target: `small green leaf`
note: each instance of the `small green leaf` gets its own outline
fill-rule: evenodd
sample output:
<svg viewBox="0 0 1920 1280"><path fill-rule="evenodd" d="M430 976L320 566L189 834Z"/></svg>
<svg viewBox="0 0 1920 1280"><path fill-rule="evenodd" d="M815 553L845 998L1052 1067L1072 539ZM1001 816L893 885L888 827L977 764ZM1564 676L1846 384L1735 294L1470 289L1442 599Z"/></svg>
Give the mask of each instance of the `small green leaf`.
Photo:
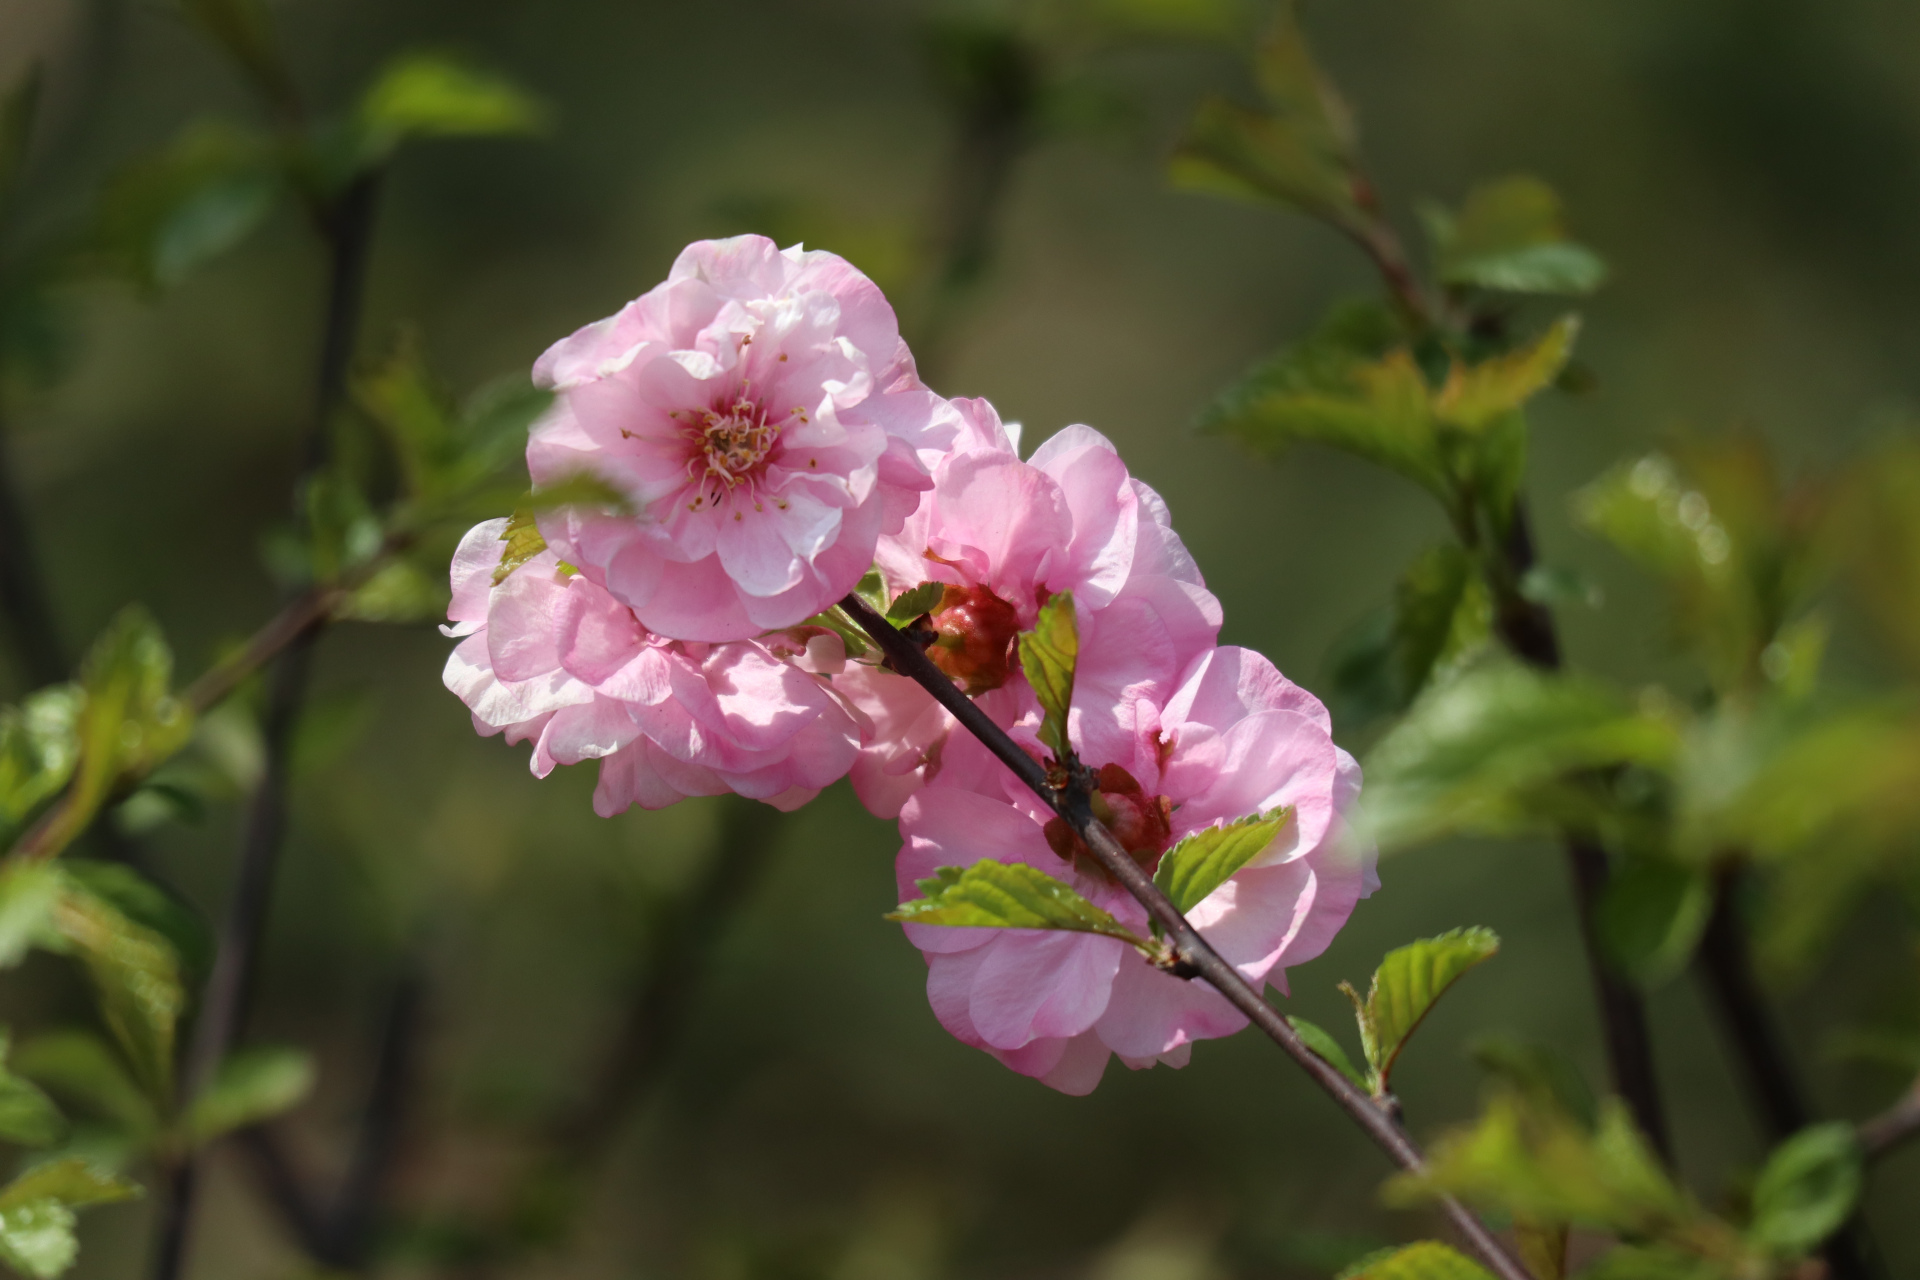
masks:
<svg viewBox="0 0 1920 1280"><path fill-rule="evenodd" d="M1492 1280L1491 1274L1478 1264L1446 1245L1435 1241L1424 1241L1384 1250L1366 1257L1339 1273L1335 1280Z"/></svg>
<svg viewBox="0 0 1920 1280"><path fill-rule="evenodd" d="M511 81L442 54L418 53L400 57L386 66L361 98L357 116L358 136L353 150L360 168L385 160L403 142L414 138L530 135L543 131L549 114L542 104Z"/></svg>
<svg viewBox="0 0 1920 1280"><path fill-rule="evenodd" d="M66 1131L65 1119L50 1098L29 1080L4 1067L0 1067L0 1140L26 1146L48 1146L58 1141ZM5 1053L5 1034L0 1032L0 1056Z"/></svg>
<svg viewBox="0 0 1920 1280"><path fill-rule="evenodd" d="M239 1051L222 1063L212 1083L190 1104L185 1119L186 1133L195 1144L203 1143L228 1132L270 1118L302 1102L311 1091L316 1073L310 1056L302 1051L281 1047L263 1047Z"/></svg>
<svg viewBox="0 0 1920 1280"><path fill-rule="evenodd" d="M132 1065L137 1079L149 1098L159 1101L171 1098L174 1032L185 1001L176 955L161 935L136 923L108 901L89 892L78 881L70 879L53 915L56 929L85 965L100 997L100 1014Z"/></svg>
<svg viewBox="0 0 1920 1280"><path fill-rule="evenodd" d="M1022 928L1087 932L1113 937L1147 951L1152 948L1108 913L1090 903L1069 886L1028 865L984 859L968 868L942 867L933 878L918 882L925 897L903 903L885 918L906 923L967 927Z"/></svg>
<svg viewBox="0 0 1920 1280"><path fill-rule="evenodd" d="M77 1255L74 1208L128 1199L139 1194L139 1187L80 1158L53 1161L26 1171L0 1191L0 1260L34 1280L51 1280L68 1269Z"/></svg>
<svg viewBox="0 0 1920 1280"><path fill-rule="evenodd" d="M1775 1150L1758 1176L1752 1194L1752 1222L1748 1235L1757 1245L1778 1255L1796 1257L1809 1253L1846 1221L1858 1202L1863 1182L1863 1158L1851 1124L1833 1122L1804 1129Z"/></svg>
<svg viewBox="0 0 1920 1280"><path fill-rule="evenodd" d="M1472 365L1455 362L1434 401L1435 412L1443 422L1473 432L1483 431L1497 420L1518 410L1532 397L1553 384L1568 361L1580 325L1576 316L1563 316L1535 341L1512 351Z"/></svg>
<svg viewBox="0 0 1920 1280"><path fill-rule="evenodd" d="M1304 1018L1288 1015L1287 1020L1313 1053L1331 1065L1357 1087L1364 1090L1370 1087L1366 1078L1354 1065L1342 1046L1325 1030Z"/></svg>
<svg viewBox="0 0 1920 1280"><path fill-rule="evenodd" d="M1072 593L1054 593L1040 609L1033 631L1020 634L1018 642L1022 668L1043 709L1043 721L1037 737L1051 749L1057 760L1066 761L1073 750L1067 732L1078 656L1078 630Z"/></svg>
<svg viewBox="0 0 1920 1280"><path fill-rule="evenodd" d="M350 594L335 610L335 619L380 623L415 623L444 616L449 592L440 575L432 575L411 560L402 558L389 561Z"/></svg>
<svg viewBox="0 0 1920 1280"><path fill-rule="evenodd" d="M1435 938L1421 940L1389 952L1376 970L1358 1018L1364 1052L1377 1080L1375 1092L1387 1092L1394 1064L1410 1036L1445 991L1467 971L1497 953L1499 938L1489 929L1474 927L1453 930Z"/></svg>
<svg viewBox="0 0 1920 1280"><path fill-rule="evenodd" d="M173 754L190 736L193 721L190 711L169 692L173 658L158 629L144 610L131 606L120 613L93 646L83 664L81 682L85 700L78 720L81 755L70 797L69 839L108 797L114 785L125 775L144 773Z"/></svg>
<svg viewBox="0 0 1920 1280"><path fill-rule="evenodd" d="M1603 944L1621 969L1647 986L1661 984L1680 973L1691 959L1712 907L1712 888L1704 870L1658 857L1629 858L1612 874L1597 911L1596 924Z"/></svg>
<svg viewBox="0 0 1920 1280"><path fill-rule="evenodd" d="M111 904L131 920L163 937L190 971L203 972L210 965L215 944L210 927L197 911L128 864L70 857L60 860L60 872L90 893Z"/></svg>
<svg viewBox="0 0 1920 1280"><path fill-rule="evenodd" d="M1471 193L1457 215L1433 212L1428 220L1437 248L1438 274L1443 283L1514 292L1570 295L1587 294L1605 280L1606 267L1596 253L1567 239L1561 203L1549 186L1530 177L1515 177L1484 185Z"/></svg>
<svg viewBox="0 0 1920 1280"><path fill-rule="evenodd" d="M1292 810L1284 808L1273 812L1203 829L1183 839L1162 856L1153 879L1183 915L1191 911L1255 857L1264 852L1291 816Z"/></svg>
<svg viewBox="0 0 1920 1280"><path fill-rule="evenodd" d="M858 659L867 655L872 649L870 637L836 604L827 610L804 620L800 625L818 627L831 631L840 637L848 659Z"/></svg>
<svg viewBox="0 0 1920 1280"><path fill-rule="evenodd" d="M946 588L944 584L937 582L927 582L901 593L886 610L885 617L897 626L904 626L920 616L932 612L943 600Z"/></svg>
<svg viewBox="0 0 1920 1280"><path fill-rule="evenodd" d="M227 251L258 227L286 188L269 139L226 122L209 120L190 125L160 152L125 169L104 189L97 218L96 243L108 265L145 289L163 289L177 284L197 267Z"/></svg>
<svg viewBox="0 0 1920 1280"><path fill-rule="evenodd" d="M43 863L16 863L0 866L0 969L18 964L30 948L45 941L51 931L53 910L62 892L62 877L56 869Z"/></svg>
<svg viewBox="0 0 1920 1280"><path fill-rule="evenodd" d="M537 514L568 507L579 507L595 509L618 515L633 515L633 505L630 499L609 481L593 473L583 471L559 478L532 491L523 505Z"/></svg>
<svg viewBox="0 0 1920 1280"><path fill-rule="evenodd" d="M114 1122L140 1143L158 1131L160 1120L155 1105L129 1075L122 1061L103 1040L89 1032L71 1030L47 1033L23 1044L14 1056L13 1068L79 1109Z"/></svg>
<svg viewBox="0 0 1920 1280"><path fill-rule="evenodd" d="M533 512L524 508L514 511L501 535L500 541L505 544L499 564L493 572L492 583L497 586L504 582L514 571L546 550L546 544L540 532Z"/></svg>

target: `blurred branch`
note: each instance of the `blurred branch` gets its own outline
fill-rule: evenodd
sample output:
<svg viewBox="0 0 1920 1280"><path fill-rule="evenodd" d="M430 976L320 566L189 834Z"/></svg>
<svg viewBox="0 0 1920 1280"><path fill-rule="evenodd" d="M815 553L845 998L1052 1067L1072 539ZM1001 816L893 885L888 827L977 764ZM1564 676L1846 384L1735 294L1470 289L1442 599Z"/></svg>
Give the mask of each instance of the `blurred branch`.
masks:
<svg viewBox="0 0 1920 1280"><path fill-rule="evenodd" d="M1604 848L1591 838L1569 832L1565 842L1584 947L1600 1013L1613 1087L1633 1112L1637 1124L1669 1166L1673 1163L1672 1143L1656 1069L1643 997L1632 981L1611 963L1598 935L1596 912L1612 871ZM1524 661L1546 670L1559 670L1564 664L1554 619L1549 609L1520 595L1517 586L1536 561L1526 507L1518 500L1510 514L1502 553L1506 572L1496 584L1496 626L1504 642Z"/></svg>
<svg viewBox="0 0 1920 1280"><path fill-rule="evenodd" d="M1883 1113L1861 1124L1857 1132L1858 1139L1867 1157L1872 1160L1884 1156L1906 1141L1920 1134L1920 1078L1912 1086L1900 1101Z"/></svg>
<svg viewBox="0 0 1920 1280"><path fill-rule="evenodd" d="M879 646L894 670L915 680L1075 831L1107 872L1141 904L1170 940L1178 966L1174 976L1202 977L1303 1068L1400 1168L1413 1174L1424 1170L1424 1156L1396 1120L1367 1093L1307 1046L1291 1025L1208 944L1091 810L1085 785L1080 779L1061 789L1050 784L1046 771L932 663L919 644L900 633L854 592L839 604ZM1501 1280L1529 1280L1528 1272L1470 1210L1449 1195L1438 1203L1469 1246Z"/></svg>
<svg viewBox="0 0 1920 1280"><path fill-rule="evenodd" d="M250 993L285 829L292 738L306 694L313 642L326 617L321 613L293 632L268 670L267 712L262 726L264 762L262 777L246 809L235 885L181 1075L182 1099L191 1099L205 1088L238 1039ZM303 518L307 486L326 464L333 420L345 401L346 381L359 322L372 236L379 177L376 171L354 182L320 221L329 254L329 289L312 418L292 499L296 520ZM153 1280L177 1280L183 1265L197 1182L197 1156L189 1151L170 1172L162 1205L159 1243L152 1269Z"/></svg>

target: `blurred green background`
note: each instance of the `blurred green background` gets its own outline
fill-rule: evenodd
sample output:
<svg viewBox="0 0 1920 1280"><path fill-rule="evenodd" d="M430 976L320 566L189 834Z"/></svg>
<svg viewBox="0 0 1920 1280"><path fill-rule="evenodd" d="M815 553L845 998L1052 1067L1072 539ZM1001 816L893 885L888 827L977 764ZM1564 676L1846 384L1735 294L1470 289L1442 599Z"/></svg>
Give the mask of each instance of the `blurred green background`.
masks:
<svg viewBox="0 0 1920 1280"><path fill-rule="evenodd" d="M880 916L893 904L892 833L839 788L770 828L771 864L729 918L657 1085L616 1136L573 1242L502 1267L536 1275L742 1277L1083 1276L1114 1280L1326 1275L1364 1248L1436 1229L1376 1205L1385 1161L1271 1046L1250 1036L1203 1045L1186 1071L1110 1072L1095 1096L1065 1099L947 1038L925 1007L922 960ZM1404 229L1416 197L1456 200L1476 179L1527 171L1553 182L1616 276L1583 311L1596 394L1543 404L1529 482L1546 558L1600 581L1606 605L1564 622L1574 663L1634 682L1675 670L1655 593L1569 522L1564 495L1612 461L1681 427L1753 426L1797 466L1833 459L1920 390L1920 8L1894 0L1634 0L1585 7L1505 0L1346 0L1309 6L1305 24L1361 117L1366 155ZM753 229L844 253L896 293L909 327L928 323L922 256L949 206L956 117L928 42L930 20L990 13L890 0L741 0L725 5L566 0L285 0L275 14L315 100L342 101L398 49L448 47L516 78L554 107L547 139L449 144L404 155L384 193L362 349L370 357L415 323L438 371L459 390L529 364L548 343L652 286L687 240ZM343 627L328 635L251 1035L315 1048L322 1086L288 1126L304 1164L332 1175L359 1107L380 1011L398 971L424 965L426 1038L391 1206L399 1224L390 1269L455 1274L457 1225L496 1207L540 1118L582 1093L636 982L649 931L709 855L720 804L596 820L586 767L534 782L521 749L478 738L437 677L448 644L430 628ZM992 263L926 355L937 390L988 397L1034 441L1073 421L1096 425L1163 495L1228 614L1224 640L1259 648L1308 687L1323 688L1327 647L1386 596L1393 573L1442 529L1437 513L1404 481L1312 449L1272 467L1188 426L1213 391L1370 276L1355 253L1307 221L1170 191L1163 158L1203 92L1247 93L1243 40L1119 41L1059 53L1059 110L1010 172ZM273 608L259 539L284 510L310 394L323 272L311 234L286 210L260 236L158 300L101 284L73 297L74 363L53 390L11 397L9 432L71 651L130 599L155 611L190 674ZM1344 1021L1334 981L1363 978L1386 948L1463 923L1496 927L1506 949L1442 1005L1399 1078L1417 1134L1469 1115L1479 1087L1464 1045L1503 1030L1562 1046L1600 1080L1598 1044L1560 855L1542 844L1455 844L1397 858L1330 953L1291 975L1299 1011L1330 1026ZM202 113L251 111L230 70L164 6L105 0L9 0L0 10L0 74L45 55L54 77L29 214L49 226L81 212L106 174ZM1831 964L1786 997L1822 1108L1856 1118L1886 1101L1896 1082L1825 1054L1833 1029L1900 1015L1914 987L1862 976L1911 966L1888 911L1859 916ZM1660 1060L1686 1172L1709 1187L1761 1151L1691 977L1653 994ZM289 1276L306 1270L230 1155L215 1162L191 1267L205 1277ZM223 902L237 836L231 807L153 837L160 866L211 913ZM1920 1152L1888 1161L1868 1203L1892 1275L1920 1273ZM0 985L7 1021L29 1027L85 1006L78 980L42 956ZM86 1225L83 1276L139 1274L147 1208L104 1209ZM1841 678L1872 676L1876 657L1842 636Z"/></svg>

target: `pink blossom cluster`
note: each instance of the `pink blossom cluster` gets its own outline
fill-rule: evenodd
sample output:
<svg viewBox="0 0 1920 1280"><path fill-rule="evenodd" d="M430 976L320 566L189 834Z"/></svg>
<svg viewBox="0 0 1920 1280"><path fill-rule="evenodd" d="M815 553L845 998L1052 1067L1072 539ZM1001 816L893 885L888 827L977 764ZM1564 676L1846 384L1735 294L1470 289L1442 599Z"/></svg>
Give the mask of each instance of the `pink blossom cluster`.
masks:
<svg viewBox="0 0 1920 1280"><path fill-rule="evenodd" d="M1051 811L915 682L847 649L822 614L876 570L888 601L917 589L928 606L913 626L931 659L1018 743L1042 760L1040 703L1020 668L1018 642L1049 598L1071 592L1079 643L1068 738L1099 783L1093 807L1147 871L1183 838L1212 826L1279 810L1287 816L1272 844L1188 913L1205 938L1258 989L1321 952L1375 882L1372 852L1347 828L1360 770L1333 741L1326 709L1254 651L1216 643L1223 615L1159 499L1092 428L1068 426L1021 459L1017 436L984 400L943 399L921 385L886 298L842 258L747 237L690 245L658 288L557 344L534 367L556 402L532 432L527 459L537 486L589 474L627 499L626 509L571 507L539 515L537 529L492 520L468 532L453 560L449 635L461 637L444 675L482 733L533 742L532 771L599 759L598 813L730 791L791 809L845 775L874 814L899 821L903 842L896 869L903 901L937 868L993 860L1029 863L1144 934L1147 917ZM933 1012L955 1037L1068 1094L1091 1091L1114 1054L1130 1067L1185 1064L1194 1041L1233 1034L1246 1020L1206 983L1170 977L1120 940L1093 933L905 925L927 962Z"/></svg>

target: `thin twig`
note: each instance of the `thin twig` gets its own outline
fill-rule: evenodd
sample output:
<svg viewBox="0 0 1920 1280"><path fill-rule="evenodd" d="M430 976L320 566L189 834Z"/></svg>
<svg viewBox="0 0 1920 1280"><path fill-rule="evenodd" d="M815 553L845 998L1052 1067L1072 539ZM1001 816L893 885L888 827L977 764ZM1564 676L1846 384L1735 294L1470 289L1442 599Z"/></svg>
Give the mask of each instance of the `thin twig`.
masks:
<svg viewBox="0 0 1920 1280"><path fill-rule="evenodd" d="M1625 1100L1637 1124L1667 1164L1673 1164L1672 1142L1654 1060L1644 1000L1636 985L1609 960L1597 932L1597 910L1611 873L1605 848L1581 833L1568 833L1565 844L1582 938L1599 1010L1613 1088ZM1496 600L1496 626L1504 642L1522 660L1544 670L1557 671L1564 665L1554 618L1547 608L1520 595L1516 585L1533 566L1535 557L1527 511L1517 500L1509 516L1503 553L1507 574Z"/></svg>
<svg viewBox="0 0 1920 1280"><path fill-rule="evenodd" d="M249 997L286 826L286 798L293 734L305 697L313 641L324 618L298 631L274 660L268 674L268 709L263 725L264 769L244 819L236 882L181 1074L182 1100L191 1100L205 1087L237 1042ZM325 465L333 420L344 401L349 365L358 328L371 242L378 174L368 174L355 182L321 221L330 256L329 291L316 386L315 407L293 496L295 519L304 526L306 487ZM197 1182L195 1153L189 1152L172 1169L162 1211L160 1242L153 1264L153 1280L177 1280L183 1265Z"/></svg>
<svg viewBox="0 0 1920 1280"><path fill-rule="evenodd" d="M1416 1174L1424 1168L1424 1157L1408 1135L1373 1099L1310 1049L1281 1014L1206 942L1105 826L1091 812L1086 794L1074 788L1063 794L1049 783L1046 770L985 714L927 658L920 646L900 633L854 593L840 604L885 653L893 669L922 685L955 718L1076 831L1107 872L1137 900L1165 932L1182 967L1205 980L1254 1023L1320 1085L1403 1170ZM1451 1197L1440 1197L1440 1206L1470 1247L1503 1280L1528 1280L1528 1273L1468 1208Z"/></svg>

